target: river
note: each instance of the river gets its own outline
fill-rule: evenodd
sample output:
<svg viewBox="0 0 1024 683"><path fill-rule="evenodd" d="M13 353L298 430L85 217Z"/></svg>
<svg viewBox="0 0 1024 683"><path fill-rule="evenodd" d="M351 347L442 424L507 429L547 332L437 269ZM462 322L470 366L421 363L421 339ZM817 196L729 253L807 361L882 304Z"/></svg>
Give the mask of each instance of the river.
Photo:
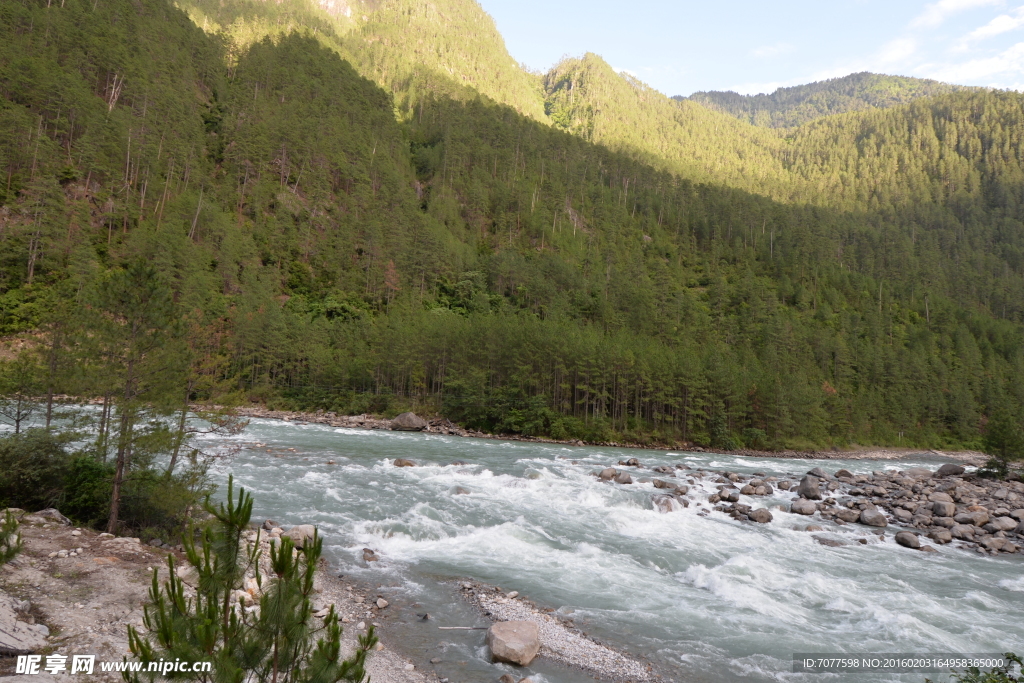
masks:
<svg viewBox="0 0 1024 683"><path fill-rule="evenodd" d="M229 472L255 496L254 519L272 518L282 524L316 523L325 537L325 554L345 577L376 586L396 605L397 632L405 650L419 656L418 665L438 656L437 672L457 683L493 683L503 671L488 662L482 631L438 631L436 625L487 625L476 609L458 600L454 579L471 578L519 592L538 603L571 615L578 627L606 644L649 660L664 677L677 681L844 681L924 681L925 674L792 674L792 654L799 652L856 653L1019 652L1024 650L1024 566L1021 555L990 557L942 546L930 554L896 546L891 526L884 542L863 525L837 527L815 520L840 539L871 541L826 548L803 529L812 519L774 510L770 525L739 522L719 513L701 516L697 505L663 515L651 507L652 484L615 485L598 481L591 472L634 456L646 466L683 463L695 468L798 477L815 465L858 473L915 466L935 468L942 462L926 455L897 461L835 460L819 461L559 445L340 428L256 418L236 440L242 450L214 466L214 477L223 484ZM529 670L537 683L591 681L593 677L538 659ZM767 506L789 502L791 494L779 491L773 498L742 501ZM362 548L373 548L383 560L368 567L362 561ZM393 458L414 459L419 467L395 468ZM434 619L418 622L413 612L430 612Z"/></svg>

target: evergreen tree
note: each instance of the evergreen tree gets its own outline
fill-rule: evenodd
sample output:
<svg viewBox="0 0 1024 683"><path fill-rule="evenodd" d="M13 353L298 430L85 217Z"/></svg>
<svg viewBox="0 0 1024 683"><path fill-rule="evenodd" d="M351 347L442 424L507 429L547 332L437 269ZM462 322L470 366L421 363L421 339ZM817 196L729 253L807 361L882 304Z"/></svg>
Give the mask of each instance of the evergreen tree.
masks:
<svg viewBox="0 0 1024 683"><path fill-rule="evenodd" d="M199 548L190 537L185 539L187 559L198 576L193 599L176 571L173 557L168 557L169 578L161 589L155 570L148 604L145 608L144 623L150 634L146 636L129 626L129 642L132 653L146 666L149 662L182 660L212 662L211 672L171 672L163 674L166 678L201 681L255 681L275 683L334 683L341 681L360 683L367 680L364 667L367 654L377 642L372 625L351 658L340 660L340 625L333 607L320 628L315 626L311 605L315 569L322 552L322 539L317 536L296 550L289 537L271 545L270 568L273 576L265 579L260 571L259 543L245 544L254 499L242 489L235 493L230 477L226 502L214 505L208 499L203 507L214 520L203 531ZM258 605L248 609L239 588L250 574L260 593ZM131 674L130 681L155 680L158 674Z"/></svg>

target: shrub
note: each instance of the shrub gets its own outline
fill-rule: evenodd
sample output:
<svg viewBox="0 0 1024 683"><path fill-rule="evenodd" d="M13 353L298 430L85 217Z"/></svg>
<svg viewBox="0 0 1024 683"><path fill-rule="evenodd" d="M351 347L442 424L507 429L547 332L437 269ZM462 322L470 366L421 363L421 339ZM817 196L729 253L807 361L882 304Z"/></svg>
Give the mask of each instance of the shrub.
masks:
<svg viewBox="0 0 1024 683"><path fill-rule="evenodd" d="M58 505L65 487L65 481L72 457L67 445L71 437L67 435L60 435L48 430L36 428L23 431L19 434L0 438L0 471L4 475L0 479L0 507L18 507L33 511Z"/></svg>
<svg viewBox="0 0 1024 683"><path fill-rule="evenodd" d="M18 531L19 524L14 514L10 511L6 511L3 519L0 523L0 566L1 566L12 560L22 549L22 539Z"/></svg>

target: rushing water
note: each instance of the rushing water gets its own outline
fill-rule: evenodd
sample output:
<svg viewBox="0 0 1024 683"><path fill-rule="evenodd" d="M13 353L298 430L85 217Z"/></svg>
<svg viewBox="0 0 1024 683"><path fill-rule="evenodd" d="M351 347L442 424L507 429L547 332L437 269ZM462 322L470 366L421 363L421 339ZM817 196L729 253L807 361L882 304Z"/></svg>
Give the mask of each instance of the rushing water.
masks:
<svg viewBox="0 0 1024 683"><path fill-rule="evenodd" d="M449 579L468 577L522 593L540 604L571 614L579 627L599 640L650 660L663 675L677 681L924 681L924 674L793 674L791 670L794 652L996 652L1024 650L1024 567L1021 556L989 557L941 546L936 554L917 552L895 545L890 527L885 543L865 527L822 525L838 539L871 538L867 545L822 546L802 529L809 519L775 510L771 525L737 522L719 512L700 517L698 505L663 515L651 508L652 484L619 485L600 482L590 473L624 458L637 456L645 466L685 463L692 467L771 475L799 475L821 462L542 444L336 428L255 419L240 437L242 451L216 468L218 479L230 473L256 497L256 516L284 524L313 523L324 533L326 552L347 577L384 586L397 603L419 605L402 614L401 640L425 659L440 656L439 673L461 683L491 682L503 672L487 661L482 631L438 631L435 625L481 625L481 616L458 600ZM829 461L824 467L862 473L880 469L938 465L924 455L901 461ZM539 660L532 669L535 680L576 682L592 678ZM384 560L368 569L360 559L363 547L373 548ZM758 506L785 503L791 495L780 491L775 498L742 501ZM418 468L395 468L389 461L399 457L415 460ZM416 622L414 611L432 612L433 621ZM454 495L457 485L471 493Z"/></svg>

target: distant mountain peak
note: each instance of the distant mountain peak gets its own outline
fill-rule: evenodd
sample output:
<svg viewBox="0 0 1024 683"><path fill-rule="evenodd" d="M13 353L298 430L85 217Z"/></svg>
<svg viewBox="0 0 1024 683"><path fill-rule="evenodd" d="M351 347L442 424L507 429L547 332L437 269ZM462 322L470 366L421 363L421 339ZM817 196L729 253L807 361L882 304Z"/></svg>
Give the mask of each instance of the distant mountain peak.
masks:
<svg viewBox="0 0 1024 683"><path fill-rule="evenodd" d="M770 94L742 95L732 91L714 91L696 92L688 97L676 96L676 100L692 100L712 109L724 112L755 125L776 128L792 127L829 115L876 108L886 108L907 103L916 99L975 89L970 87L948 84L933 80L871 73L865 71L803 85L779 88Z"/></svg>

